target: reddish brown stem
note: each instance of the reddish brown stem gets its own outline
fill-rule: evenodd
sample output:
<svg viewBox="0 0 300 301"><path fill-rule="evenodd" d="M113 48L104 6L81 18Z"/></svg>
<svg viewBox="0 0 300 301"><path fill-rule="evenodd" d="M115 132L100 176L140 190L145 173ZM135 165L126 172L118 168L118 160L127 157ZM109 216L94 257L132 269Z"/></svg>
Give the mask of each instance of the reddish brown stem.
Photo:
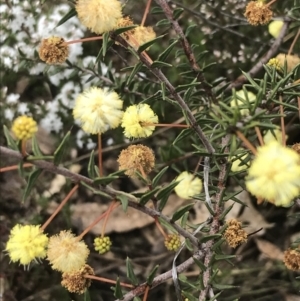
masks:
<svg viewBox="0 0 300 301"><path fill-rule="evenodd" d="M87 278L103 282L114 284L118 283L114 280L109 279L105 278L92 275L86 275L83 277ZM120 281L120 285L124 287L133 288L135 287L133 285L121 282Z"/></svg>
<svg viewBox="0 0 300 301"><path fill-rule="evenodd" d="M44 230L59 212L66 203L76 191L78 189L79 185L80 184L76 184L64 199L61 203L52 214L48 219L42 226L41 229Z"/></svg>
<svg viewBox="0 0 300 301"><path fill-rule="evenodd" d="M26 150L26 146L27 140L23 139L21 142L21 153L23 157L26 157L27 155Z"/></svg>
<svg viewBox="0 0 300 301"><path fill-rule="evenodd" d="M290 47L288 51L288 55L290 55L292 52L298 38L299 38L300 34L300 29L299 29Z"/></svg>
<svg viewBox="0 0 300 301"><path fill-rule="evenodd" d="M93 222L80 234L77 238L78 241L82 239L84 235L88 233L98 222L108 214L108 210L102 214ZM115 203L110 212L119 206L119 203Z"/></svg>
<svg viewBox="0 0 300 301"><path fill-rule="evenodd" d="M90 41L99 40L103 39L103 37L101 36L95 36L97 37L93 37L80 39L68 41L65 43L68 45L78 43Z"/></svg>
<svg viewBox="0 0 300 301"><path fill-rule="evenodd" d="M143 301L146 301L147 300L150 287L147 285L145 289L145 292L143 297Z"/></svg>
<svg viewBox="0 0 300 301"><path fill-rule="evenodd" d="M236 133L236 134L243 142L248 149L255 155L257 154L257 150L256 149L251 143L241 132L237 130Z"/></svg>
<svg viewBox="0 0 300 301"><path fill-rule="evenodd" d="M104 237L105 231L109 216L113 209L114 209L114 205L117 203L115 199L110 205L107 211L105 212L108 214L106 214L104 222L102 228L101 237Z"/></svg>
<svg viewBox="0 0 300 301"><path fill-rule="evenodd" d="M144 13L143 18L141 22L141 26L144 26L147 16L149 12L152 0L148 0Z"/></svg>
<svg viewBox="0 0 300 301"><path fill-rule="evenodd" d="M98 136L98 162L99 172L99 176L102 177L103 175L102 157L102 142L101 133L99 133Z"/></svg>
<svg viewBox="0 0 300 301"><path fill-rule="evenodd" d="M255 128L256 134L258 138L260 145L263 146L264 144L263 138L260 130L259 127L256 126Z"/></svg>
<svg viewBox="0 0 300 301"><path fill-rule="evenodd" d="M18 169L18 165L14 165L12 166L11 166L0 168L0 173L3 172L9 171L16 170ZM31 167L34 165L30 163L24 163L23 166L23 168Z"/></svg>
<svg viewBox="0 0 300 301"><path fill-rule="evenodd" d="M167 236L167 235L160 224L158 220L158 217L156 217L154 218L155 222L155 223L157 227L164 237L166 240Z"/></svg>

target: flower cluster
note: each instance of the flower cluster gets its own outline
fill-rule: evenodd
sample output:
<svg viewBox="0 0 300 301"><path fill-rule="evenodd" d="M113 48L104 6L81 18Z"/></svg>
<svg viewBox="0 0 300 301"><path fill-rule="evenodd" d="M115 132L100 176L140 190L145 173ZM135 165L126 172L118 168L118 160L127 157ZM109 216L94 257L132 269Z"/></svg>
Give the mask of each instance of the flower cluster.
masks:
<svg viewBox="0 0 300 301"><path fill-rule="evenodd" d="M227 227L223 235L227 242L230 247L235 248L243 243L247 241L247 234L242 228L241 223L234 219L233 219L226 222L227 226Z"/></svg>
<svg viewBox="0 0 300 301"><path fill-rule="evenodd" d="M154 154L152 150L146 146L140 144L136 145L132 145L125 149L121 152L118 159L119 165L119 170L126 170L124 173L130 177L135 178L137 172L141 173L142 175L146 175L150 173L153 169L155 164L155 158Z"/></svg>
<svg viewBox="0 0 300 301"><path fill-rule="evenodd" d="M32 117L30 117L23 115L25 116L21 116L15 119L12 126L12 131L15 136L18 140L27 140L33 137L33 136L37 131L38 129L37 124Z"/></svg>
<svg viewBox="0 0 300 301"><path fill-rule="evenodd" d="M43 39L39 49L39 53L40 59L44 61L48 64L59 64L65 62L69 55L69 50L68 46L64 40L63 38L54 36L47 39Z"/></svg>
<svg viewBox="0 0 300 301"><path fill-rule="evenodd" d="M256 157L252 162L251 166L248 171L248 176L246 179L246 186L249 192L250 192L257 197L259 202L263 201L264 199L278 206L289 206L292 202L294 198L300 194L300 156L293 150L284 146L276 140L274 140L263 146L258 148Z"/></svg>
<svg viewBox="0 0 300 301"><path fill-rule="evenodd" d="M250 1L247 6L244 15L247 19L248 22L252 25L256 26L260 24L261 25L268 24L271 19L273 15L273 13L269 8L267 4L265 4L263 0L260 0L256 1Z"/></svg>
<svg viewBox="0 0 300 301"><path fill-rule="evenodd" d="M87 246L84 242L79 240L76 236L69 231L62 231L57 235L50 237L49 242L47 254L47 258L51 265L54 270L70 273L69 272L80 270L86 263L87 258L89 254L89 250Z"/></svg>
<svg viewBox="0 0 300 301"><path fill-rule="evenodd" d="M103 133L110 129L113 129L119 126L123 113L122 109L123 101L119 97L117 93L112 91L108 91L108 89L103 89L95 87L91 87L83 92L77 97L73 111L73 117L79 121L84 131L91 134L96 134Z"/></svg>
<svg viewBox="0 0 300 301"><path fill-rule="evenodd" d="M118 24L118 20L122 17L122 9L121 2L117 0L109 0L111 1L103 0L78 0L75 7L78 15L78 17L81 23L88 28L93 32L97 34L101 34L116 29Z"/></svg>
<svg viewBox="0 0 300 301"><path fill-rule="evenodd" d="M172 251L177 251L179 248L181 244L180 237L178 234L169 234L165 239L164 243L167 250Z"/></svg>
<svg viewBox="0 0 300 301"><path fill-rule="evenodd" d="M300 269L300 247L296 248L298 249L289 249L284 252L284 260L283 258L284 263L288 269L295 271L299 271Z"/></svg>
<svg viewBox="0 0 300 301"><path fill-rule="evenodd" d="M128 107L125 112L123 117L121 126L124 128L124 135L129 138L138 138L149 137L156 127L152 124L158 123L158 117L153 111L148 104L139 104L137 105L133 105Z"/></svg>
<svg viewBox="0 0 300 301"><path fill-rule="evenodd" d="M102 237L96 237L94 240L94 245L96 252L97 250L100 254L104 254L111 250L110 249L112 244L112 243L109 236L106 236Z"/></svg>
<svg viewBox="0 0 300 301"><path fill-rule="evenodd" d="M200 179L194 175L185 171L180 174L176 179L176 181L179 181L178 185L175 187L175 191L178 196L184 199L190 199L194 196L201 193L203 185L201 179Z"/></svg>
<svg viewBox="0 0 300 301"><path fill-rule="evenodd" d="M82 267L82 268L77 271L68 272L64 272L62 275L62 280L61 282L62 286L66 288L69 292L73 293L82 294L86 291L86 289L90 287L91 283L91 279L84 277L87 275L93 275L95 274L93 268L86 264Z"/></svg>
<svg viewBox="0 0 300 301"><path fill-rule="evenodd" d="M29 265L33 261L37 261L38 259L42 259L46 257L46 248L48 244L48 238L41 229L38 225L24 225L17 224L12 228L8 242L7 242L5 251L9 254L11 261L15 262L19 261L23 265Z"/></svg>

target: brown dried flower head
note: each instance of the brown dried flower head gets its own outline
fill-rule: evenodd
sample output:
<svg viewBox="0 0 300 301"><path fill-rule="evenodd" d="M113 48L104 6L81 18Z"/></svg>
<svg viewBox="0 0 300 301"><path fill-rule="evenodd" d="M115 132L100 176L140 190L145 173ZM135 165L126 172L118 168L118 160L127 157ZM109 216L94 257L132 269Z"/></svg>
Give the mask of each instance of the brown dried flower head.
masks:
<svg viewBox="0 0 300 301"><path fill-rule="evenodd" d="M140 145L132 145L127 148L120 153L118 160L120 170L126 170L125 174L132 178L136 178L136 172L140 172L143 175L147 175L153 170L155 162L155 157L153 151L149 148L143 145L139 144Z"/></svg>
<svg viewBox="0 0 300 301"><path fill-rule="evenodd" d="M236 220L237 219L233 219L226 222L228 226L223 235L227 242L230 247L235 248L243 243L247 241L247 234L242 228L241 223Z"/></svg>
<svg viewBox="0 0 300 301"><path fill-rule="evenodd" d="M65 62L68 57L69 53L69 49L68 45L63 38L54 36L47 39L43 39L39 49L39 55L40 59L44 61L48 64L59 64Z"/></svg>
<svg viewBox="0 0 300 301"><path fill-rule="evenodd" d="M292 147L292 149L298 153L300 156L300 143L295 143Z"/></svg>
<svg viewBox="0 0 300 301"><path fill-rule="evenodd" d="M300 246L296 249L289 249L284 252L284 257L283 261L287 268L294 271L299 271L300 269Z"/></svg>
<svg viewBox="0 0 300 301"><path fill-rule="evenodd" d="M65 287L68 291L72 293L83 294L87 288L91 285L91 280L90 278L86 278L85 275L95 275L93 268L86 264L86 265L81 268L80 270L68 273L66 272L62 274L62 279L61 283L63 287Z"/></svg>
<svg viewBox="0 0 300 301"><path fill-rule="evenodd" d="M260 24L262 25L266 24L271 20L273 13L270 9L269 10L268 4L264 4L264 1L260 0L256 1L253 1L249 2L246 8L244 15L247 19L248 22L252 25L256 26Z"/></svg>

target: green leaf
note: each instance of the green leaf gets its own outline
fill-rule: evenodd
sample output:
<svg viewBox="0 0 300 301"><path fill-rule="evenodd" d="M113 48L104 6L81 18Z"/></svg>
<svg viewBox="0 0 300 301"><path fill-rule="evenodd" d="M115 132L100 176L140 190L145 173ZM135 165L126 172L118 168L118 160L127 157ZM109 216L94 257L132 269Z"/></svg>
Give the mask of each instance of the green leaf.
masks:
<svg viewBox="0 0 300 301"><path fill-rule="evenodd" d="M167 19L163 19L163 20L158 21L156 24L157 27L161 27L168 26L172 23Z"/></svg>
<svg viewBox="0 0 300 301"><path fill-rule="evenodd" d="M94 184L99 185L107 185L114 181L115 180L119 178L118 176L109 176L105 177L98 177L94 179Z"/></svg>
<svg viewBox="0 0 300 301"><path fill-rule="evenodd" d="M221 237L223 235L219 234L212 234L214 235L209 235L205 236L200 239L200 243L204 243L210 240L213 240Z"/></svg>
<svg viewBox="0 0 300 301"><path fill-rule="evenodd" d="M236 255L219 254L215 254L217 255L213 255L215 256L213 257L215 261L222 260L230 259L235 258L236 258Z"/></svg>
<svg viewBox="0 0 300 301"><path fill-rule="evenodd" d="M130 259L127 256L126 260L126 264L127 276L128 278L134 286L138 286L139 283L137 278L133 270L133 267Z"/></svg>
<svg viewBox="0 0 300 301"><path fill-rule="evenodd" d="M138 71L142 68L143 64L144 63L140 62L136 64L133 69L127 80L126 85L128 86L131 82L135 76L137 72L140 72Z"/></svg>
<svg viewBox="0 0 300 301"><path fill-rule="evenodd" d="M164 187L159 191L157 195L157 199L159 200L166 196L169 196L170 194L177 185L180 182L176 181L174 182L172 182Z"/></svg>
<svg viewBox="0 0 300 301"><path fill-rule="evenodd" d="M109 199L113 199L112 198L109 194L106 194L106 193L96 189L82 181L79 183L84 186L95 194L100 195Z"/></svg>
<svg viewBox="0 0 300 301"><path fill-rule="evenodd" d="M164 82L161 82L161 87L162 99L165 100L166 98L166 87Z"/></svg>
<svg viewBox="0 0 300 301"><path fill-rule="evenodd" d="M86 289L84 293L84 301L91 301L90 295L88 289Z"/></svg>
<svg viewBox="0 0 300 301"><path fill-rule="evenodd" d="M138 52L142 52L144 51L152 45L157 41L163 38L164 37L166 36L164 35L162 35L154 39L143 44L138 48Z"/></svg>
<svg viewBox="0 0 300 301"><path fill-rule="evenodd" d="M132 25L130 26L119 28L114 31L115 35L119 35L125 32L135 28L138 26L136 25Z"/></svg>
<svg viewBox="0 0 300 301"><path fill-rule="evenodd" d="M22 199L23 204L25 200L26 200L35 184L36 181L40 175L43 171L42 169L36 169L30 173L26 188L25 189Z"/></svg>
<svg viewBox="0 0 300 301"><path fill-rule="evenodd" d="M126 212L128 207L128 198L124 195L119 194L119 195L116 196L116 198L120 200L122 205L123 211Z"/></svg>
<svg viewBox="0 0 300 301"><path fill-rule="evenodd" d="M224 220L226 216L231 210L235 204L234 202L233 204L229 206L229 207L224 210L226 211L223 211L219 218L220 221Z"/></svg>
<svg viewBox="0 0 300 301"><path fill-rule="evenodd" d="M114 288L114 296L119 299L123 299L123 295L120 283L119 277L118 277L116 282L116 286Z"/></svg>
<svg viewBox="0 0 300 301"><path fill-rule="evenodd" d="M14 150L19 151L18 145L17 144L13 138L12 137L9 130L8 129L4 124L3 128L4 134L6 138L7 142L7 144L10 148Z"/></svg>
<svg viewBox="0 0 300 301"><path fill-rule="evenodd" d="M174 222L179 219L194 206L193 202L192 204L187 205L181 208L173 214L173 215L171 219Z"/></svg>
<svg viewBox="0 0 300 301"><path fill-rule="evenodd" d="M75 8L71 8L71 10L60 20L56 26L56 28L63 24L74 16L78 15L77 14L76 10Z"/></svg>
<svg viewBox="0 0 300 301"><path fill-rule="evenodd" d="M103 36L103 42L102 46L103 52L102 50L102 55L104 58L108 49L111 45L108 44L110 36L108 31L107 33L104 33Z"/></svg>
<svg viewBox="0 0 300 301"><path fill-rule="evenodd" d="M140 199L140 202L138 202L142 205L145 205L156 193L160 188L158 187L155 188L149 191L144 194L143 195Z"/></svg>
<svg viewBox="0 0 300 301"><path fill-rule="evenodd" d="M185 36L188 37L190 33L194 28L198 28L198 25L194 24L190 24L192 25L189 25L185 33Z"/></svg>
<svg viewBox="0 0 300 301"><path fill-rule="evenodd" d="M43 155L40 149L35 135L32 138L32 150L34 155L38 157L42 157Z"/></svg>
<svg viewBox="0 0 300 301"><path fill-rule="evenodd" d="M158 56L157 61L159 61L164 62L167 58L173 49L174 47L178 42L178 40L176 40L171 44Z"/></svg>
<svg viewBox="0 0 300 301"><path fill-rule="evenodd" d="M220 292L215 295L210 299L207 301L212 301L217 300L217 299L222 293L222 291ZM236 300L231 300L234 301L238 301L238 299L234 299Z"/></svg>
<svg viewBox="0 0 300 301"><path fill-rule="evenodd" d="M173 19L175 20L179 18L180 16L184 11L184 9L182 8L176 8L175 10L174 8L173 15Z"/></svg>
<svg viewBox="0 0 300 301"><path fill-rule="evenodd" d="M150 273L149 276L148 276L146 281L149 286L151 286L154 279L159 266L160 265L156 265Z"/></svg>
<svg viewBox="0 0 300 301"><path fill-rule="evenodd" d="M68 133L67 133L58 147L55 151L54 154L54 162L53 160L54 165L59 165L62 159L66 149L66 145L69 141L71 133L69 130Z"/></svg>
<svg viewBox="0 0 300 301"><path fill-rule="evenodd" d="M206 270L206 267L203 262L193 257L193 259L196 264L201 270L203 272L207 271Z"/></svg>
<svg viewBox="0 0 300 301"><path fill-rule="evenodd" d="M95 152L93 149L90 155L88 166L87 170L89 178L93 179L97 176L96 175L94 167L95 166L94 161L95 160L94 157L94 152Z"/></svg>
<svg viewBox="0 0 300 301"><path fill-rule="evenodd" d="M214 283L213 282L212 286L217 289L221 290L230 289L237 288L238 286L231 285L227 285Z"/></svg>
<svg viewBox="0 0 300 301"><path fill-rule="evenodd" d="M153 179L152 182L152 186L155 187L159 184L158 183L162 177L168 169L169 167L167 166L161 170Z"/></svg>
<svg viewBox="0 0 300 301"><path fill-rule="evenodd" d="M156 68L169 67L173 67L172 64L166 63L167 62L158 61L154 61L151 65L152 68Z"/></svg>
<svg viewBox="0 0 300 301"><path fill-rule="evenodd" d="M192 252L194 251L194 248L192 244L188 238L185 239L185 244L188 250Z"/></svg>

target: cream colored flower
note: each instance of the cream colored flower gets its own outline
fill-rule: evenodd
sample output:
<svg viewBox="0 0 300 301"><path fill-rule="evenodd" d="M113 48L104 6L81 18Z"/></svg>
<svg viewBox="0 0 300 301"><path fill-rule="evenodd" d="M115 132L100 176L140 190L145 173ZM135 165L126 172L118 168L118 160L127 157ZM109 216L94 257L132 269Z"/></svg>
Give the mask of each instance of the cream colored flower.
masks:
<svg viewBox="0 0 300 301"><path fill-rule="evenodd" d="M62 231L57 235L50 237L47 254L47 258L51 265L53 269L59 271L68 273L69 272L80 270L86 263L87 258L89 254L89 250L87 246L84 242L79 240L76 236L69 231Z"/></svg>
<svg viewBox="0 0 300 301"><path fill-rule="evenodd" d="M276 58L279 62L281 67L284 68L285 61L286 59L287 65L287 72L291 72L300 62L300 60L299 56L295 55L292 55L280 53L280 54L277 55Z"/></svg>
<svg viewBox="0 0 300 301"><path fill-rule="evenodd" d="M252 194L258 198L259 202L264 199L278 206L288 206L292 203L293 199L300 194L300 156L293 150L283 146L278 141L271 141L264 146L258 148L258 151L256 157L253 161L250 168L248 170L248 176L245 183L247 188Z"/></svg>
<svg viewBox="0 0 300 301"><path fill-rule="evenodd" d="M279 35L282 28L284 24L284 22L280 20L276 20L271 22L270 23L268 26L268 30L271 35L275 38L277 38Z"/></svg>
<svg viewBox="0 0 300 301"><path fill-rule="evenodd" d="M32 261L36 261L46 257L46 249L48 242L48 237L46 236L38 225L24 225L17 224L12 228L8 242L7 242L5 251L7 251L10 258L12 262L19 262L24 265L29 265Z"/></svg>
<svg viewBox="0 0 300 301"><path fill-rule="evenodd" d="M139 104L137 105L133 105L127 108L124 114L121 125L124 129L124 135L129 138L141 138L150 136L156 127L152 125L146 125L149 124L153 124L158 123L158 118L148 104Z"/></svg>
<svg viewBox="0 0 300 301"><path fill-rule="evenodd" d="M180 174L176 179L176 181L179 181L178 185L175 187L175 191L178 196L184 199L190 199L195 195L201 193L202 189L202 180L197 177L196 177L192 174L185 171Z"/></svg>
<svg viewBox="0 0 300 301"><path fill-rule="evenodd" d="M75 7L78 15L78 17L81 23L95 33L100 34L113 30L117 27L118 21L122 16L122 9L121 2L116 0L78 0Z"/></svg>
<svg viewBox="0 0 300 301"><path fill-rule="evenodd" d="M247 106L246 97L243 89L238 91L236 91L236 96L240 98L242 99L234 98L233 96L232 99L230 103L231 107L235 107L239 108L240 112L242 116L246 116L249 115L249 109L244 108L240 108ZM249 101L249 103L253 103L256 99L256 96L251 92L247 92L247 96Z"/></svg>
<svg viewBox="0 0 300 301"><path fill-rule="evenodd" d="M129 43L133 48L138 49L139 46L144 44L156 38L156 34L153 29L152 27L137 26L133 31L133 34L130 36L129 37L128 41Z"/></svg>
<svg viewBox="0 0 300 301"><path fill-rule="evenodd" d="M116 92L111 92L107 89L103 89L95 87L91 87L79 95L76 100L75 105L73 112L74 118L78 120L81 124L83 130L88 133L92 134L96 134L103 133L110 129L113 129L119 126L124 112L121 110L123 105L123 101L121 100Z"/></svg>

